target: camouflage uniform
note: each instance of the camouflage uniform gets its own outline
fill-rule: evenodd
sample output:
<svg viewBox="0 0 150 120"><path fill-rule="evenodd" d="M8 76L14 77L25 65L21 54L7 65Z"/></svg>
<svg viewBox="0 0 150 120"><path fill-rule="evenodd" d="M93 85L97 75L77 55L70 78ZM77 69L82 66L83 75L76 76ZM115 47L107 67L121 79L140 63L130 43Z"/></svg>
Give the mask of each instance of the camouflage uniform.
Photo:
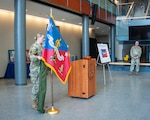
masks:
<svg viewBox="0 0 150 120"><path fill-rule="evenodd" d="M32 96L31 96L33 101L37 101L38 99L38 95L37 97L39 90L39 81L40 67L40 61L37 57L37 56L41 56L42 54L42 45L39 44L35 42L31 47L29 52L30 60L31 60L30 65L30 72L31 82L33 83L32 92Z"/></svg>
<svg viewBox="0 0 150 120"><path fill-rule="evenodd" d="M130 73L131 71L132 73L134 69L134 65L136 65L136 71L138 74L139 70L139 66L141 54L142 53L141 48L140 46L133 46L130 51L131 59ZM134 57L137 57L135 60Z"/></svg>

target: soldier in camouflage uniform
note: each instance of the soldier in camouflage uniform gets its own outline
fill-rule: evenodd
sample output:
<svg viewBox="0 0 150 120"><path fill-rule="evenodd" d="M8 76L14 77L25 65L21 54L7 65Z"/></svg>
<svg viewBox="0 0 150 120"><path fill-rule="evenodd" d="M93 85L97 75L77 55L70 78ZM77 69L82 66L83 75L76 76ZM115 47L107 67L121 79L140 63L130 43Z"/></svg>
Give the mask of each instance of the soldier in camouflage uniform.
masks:
<svg viewBox="0 0 150 120"><path fill-rule="evenodd" d="M130 75L133 74L134 67L136 64L136 71L135 69L137 76L139 74L139 70L140 70L139 66L140 62L140 58L142 53L141 46L140 48L139 43L140 42L136 41L134 46L132 46L130 50L131 62L130 71Z"/></svg>
<svg viewBox="0 0 150 120"><path fill-rule="evenodd" d="M35 36L36 41L37 42L33 43L30 49L29 53L30 61L31 59L30 66L30 72L31 82L33 83L32 92L32 107L35 109L37 109L38 98L39 86L39 82L40 66L40 62L42 58L41 56L42 54L42 50L43 46L42 44L44 40L44 35L38 33L36 37Z"/></svg>

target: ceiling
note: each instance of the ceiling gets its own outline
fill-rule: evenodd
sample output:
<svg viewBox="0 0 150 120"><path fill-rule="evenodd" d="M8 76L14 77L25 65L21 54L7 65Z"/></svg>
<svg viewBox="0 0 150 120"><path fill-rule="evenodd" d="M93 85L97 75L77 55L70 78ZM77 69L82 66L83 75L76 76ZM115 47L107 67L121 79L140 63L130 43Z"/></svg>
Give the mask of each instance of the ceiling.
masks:
<svg viewBox="0 0 150 120"><path fill-rule="evenodd" d="M26 0L26 4L27 14L41 17L48 18L49 18L50 10L51 8L52 10L52 12L56 21L62 21L62 19L64 19L66 20L62 22L64 22L71 23L77 25L79 25L79 23L82 23L82 17L78 15L64 11L53 7L54 8L41 4L28 0ZM107 25L96 21L94 25L92 25L88 26L96 30L95 31L96 36L108 35L110 32L110 27ZM9 11L14 11L14 0L1 0L0 3L0 9L11 10ZM91 22L91 20L89 20L89 25ZM98 27L99 29L96 28Z"/></svg>

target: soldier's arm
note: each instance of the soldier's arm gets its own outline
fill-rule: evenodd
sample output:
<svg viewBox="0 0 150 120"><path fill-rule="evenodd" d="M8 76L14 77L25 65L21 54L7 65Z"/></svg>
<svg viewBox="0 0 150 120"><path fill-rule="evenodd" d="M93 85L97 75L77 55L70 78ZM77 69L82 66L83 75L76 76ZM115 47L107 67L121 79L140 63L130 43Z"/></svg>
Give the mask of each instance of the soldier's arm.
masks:
<svg viewBox="0 0 150 120"><path fill-rule="evenodd" d="M133 49L132 51L133 47L131 47L130 51L130 55L132 59L133 57Z"/></svg>
<svg viewBox="0 0 150 120"><path fill-rule="evenodd" d="M32 46L29 52L30 60L33 61L37 61L38 60L38 56L37 49L34 45L33 48Z"/></svg>

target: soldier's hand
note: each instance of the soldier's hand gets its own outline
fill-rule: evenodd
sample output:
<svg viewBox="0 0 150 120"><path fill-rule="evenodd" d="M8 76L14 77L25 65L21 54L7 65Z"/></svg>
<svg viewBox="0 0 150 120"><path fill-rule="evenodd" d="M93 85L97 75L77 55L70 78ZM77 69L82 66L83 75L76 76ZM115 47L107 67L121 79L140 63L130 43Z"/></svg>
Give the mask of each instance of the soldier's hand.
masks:
<svg viewBox="0 0 150 120"><path fill-rule="evenodd" d="M136 59L139 57L137 56L135 57L133 58Z"/></svg>
<svg viewBox="0 0 150 120"><path fill-rule="evenodd" d="M42 58L41 56L37 56L37 57L40 61Z"/></svg>

